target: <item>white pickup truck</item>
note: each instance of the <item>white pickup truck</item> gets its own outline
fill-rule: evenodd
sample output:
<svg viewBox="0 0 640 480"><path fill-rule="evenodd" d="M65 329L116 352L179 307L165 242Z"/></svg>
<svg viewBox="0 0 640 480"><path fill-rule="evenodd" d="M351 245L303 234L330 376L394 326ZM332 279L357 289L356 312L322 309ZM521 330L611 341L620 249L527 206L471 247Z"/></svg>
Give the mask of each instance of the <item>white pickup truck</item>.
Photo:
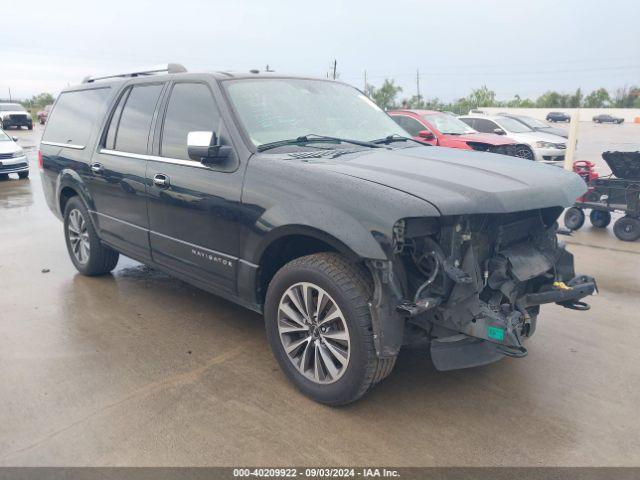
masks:
<svg viewBox="0 0 640 480"><path fill-rule="evenodd" d="M0 128L6 130L10 127L14 126L18 128L25 126L31 131L33 128L33 121L31 116L22 105L15 103L0 103Z"/></svg>

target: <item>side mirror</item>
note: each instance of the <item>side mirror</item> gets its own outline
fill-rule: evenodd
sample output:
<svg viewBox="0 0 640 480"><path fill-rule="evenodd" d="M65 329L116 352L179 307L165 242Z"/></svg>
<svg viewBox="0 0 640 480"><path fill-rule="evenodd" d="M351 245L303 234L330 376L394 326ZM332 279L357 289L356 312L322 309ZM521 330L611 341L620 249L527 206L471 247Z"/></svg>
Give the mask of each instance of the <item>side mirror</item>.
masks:
<svg viewBox="0 0 640 480"><path fill-rule="evenodd" d="M219 163L227 156L223 154L228 152L228 148L222 147L219 143L216 133L212 131L190 131L187 137L187 147L189 158L193 160L201 162L204 164L210 164Z"/></svg>
<svg viewBox="0 0 640 480"><path fill-rule="evenodd" d="M432 140L435 138L433 133L431 131L427 130L423 130L418 133L418 137L425 140Z"/></svg>
<svg viewBox="0 0 640 480"><path fill-rule="evenodd" d="M11 137L14 142L18 142L19 138L16 136L12 136L14 137Z"/></svg>
<svg viewBox="0 0 640 480"><path fill-rule="evenodd" d="M504 135L507 133L501 128L495 128L493 131L494 134L500 135Z"/></svg>

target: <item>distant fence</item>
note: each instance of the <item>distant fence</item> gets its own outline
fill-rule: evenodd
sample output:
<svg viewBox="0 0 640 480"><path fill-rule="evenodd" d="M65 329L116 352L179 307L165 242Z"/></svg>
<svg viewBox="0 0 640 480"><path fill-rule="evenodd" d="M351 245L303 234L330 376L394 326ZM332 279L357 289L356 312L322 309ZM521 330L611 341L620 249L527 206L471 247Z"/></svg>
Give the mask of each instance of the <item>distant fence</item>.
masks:
<svg viewBox="0 0 640 480"><path fill-rule="evenodd" d="M539 119L544 120L547 114L552 111L558 111L565 112L573 115L576 109L568 108L516 108L494 107L478 107L478 110L482 111L488 114L496 114L502 112L525 115ZM633 122L636 117L640 118L640 109L634 108L580 108L580 121L591 121L593 116L601 114L608 114L617 117L624 118L625 122Z"/></svg>

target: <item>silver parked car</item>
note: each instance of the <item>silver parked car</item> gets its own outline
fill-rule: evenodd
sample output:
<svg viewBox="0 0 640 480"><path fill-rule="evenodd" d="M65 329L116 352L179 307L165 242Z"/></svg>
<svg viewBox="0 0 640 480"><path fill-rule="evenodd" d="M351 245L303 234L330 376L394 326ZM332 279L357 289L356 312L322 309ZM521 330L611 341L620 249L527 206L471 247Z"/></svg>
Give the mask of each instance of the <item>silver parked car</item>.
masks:
<svg viewBox="0 0 640 480"><path fill-rule="evenodd" d="M519 115L506 112L504 113L499 113L499 115L511 118L516 120L524 124L533 130L537 131L551 134L563 137L568 139L568 130L552 126L542 121L535 118L523 115Z"/></svg>
<svg viewBox="0 0 640 480"><path fill-rule="evenodd" d="M516 150L516 156L545 163L558 164L564 162L566 147L566 139L557 135L536 131L515 119L499 115L492 116L486 115L466 115L458 118L476 130L485 133L495 133L508 136L518 142Z"/></svg>
<svg viewBox="0 0 640 480"><path fill-rule="evenodd" d="M17 173L19 178L23 179L29 177L29 168L26 155L23 149L16 143L17 139L16 137L9 137L4 131L0 129L0 179L6 179L9 173Z"/></svg>

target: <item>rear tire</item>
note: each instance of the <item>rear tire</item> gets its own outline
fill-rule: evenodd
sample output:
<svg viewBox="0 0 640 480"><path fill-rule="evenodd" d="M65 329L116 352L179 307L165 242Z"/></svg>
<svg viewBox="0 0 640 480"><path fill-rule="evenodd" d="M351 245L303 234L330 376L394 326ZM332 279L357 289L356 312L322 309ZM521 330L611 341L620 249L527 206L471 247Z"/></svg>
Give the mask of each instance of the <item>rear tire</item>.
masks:
<svg viewBox="0 0 640 480"><path fill-rule="evenodd" d="M582 209L575 207L571 207L565 212L564 219L564 223L567 228L571 230L576 230L580 229L583 225L585 221L585 215Z"/></svg>
<svg viewBox="0 0 640 480"><path fill-rule="evenodd" d="M84 204L76 195L70 199L65 207L64 218L64 231L68 251L73 264L80 273L87 276L94 276L108 273L115 268L119 258L118 252L102 244L95 230L88 211Z"/></svg>
<svg viewBox="0 0 640 480"><path fill-rule="evenodd" d="M597 228L606 228L610 224L611 220L611 216L610 212L603 210L597 210L593 209L590 214L590 221L593 226Z"/></svg>
<svg viewBox="0 0 640 480"><path fill-rule="evenodd" d="M350 263L341 255L334 253L319 253L298 258L290 262L279 270L269 284L265 306L265 316L267 336L275 358L290 381L303 393L318 402L334 406L350 403L358 399L370 388L389 374L395 363L395 358L379 359L375 351L369 303L372 297L372 285L363 268ZM336 319L329 322L321 321L335 315ZM337 346L340 356L334 353ZM328 359L328 352L334 355ZM321 306L318 313L318 300Z"/></svg>
<svg viewBox="0 0 640 480"><path fill-rule="evenodd" d="M640 220L629 216L625 216L617 220L614 224L613 230L617 238L623 241L628 241L630 242L638 240L640 237Z"/></svg>

